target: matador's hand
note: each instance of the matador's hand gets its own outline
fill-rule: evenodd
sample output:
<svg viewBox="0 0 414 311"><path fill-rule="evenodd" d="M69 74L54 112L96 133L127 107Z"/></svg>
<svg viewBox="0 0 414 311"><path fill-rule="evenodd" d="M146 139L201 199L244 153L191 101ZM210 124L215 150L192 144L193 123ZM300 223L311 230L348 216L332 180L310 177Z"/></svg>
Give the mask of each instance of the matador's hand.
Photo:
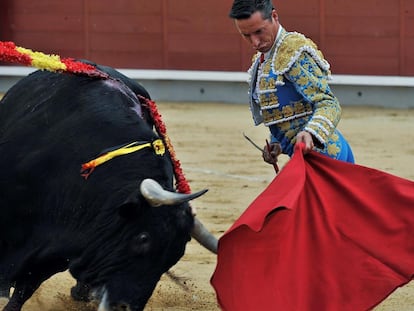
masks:
<svg viewBox="0 0 414 311"><path fill-rule="evenodd" d="M264 161L270 164L275 165L277 164L277 157L283 152L279 143L269 143L271 144L265 146L263 149L262 155Z"/></svg>
<svg viewBox="0 0 414 311"><path fill-rule="evenodd" d="M303 153L306 154L312 151L314 147L314 143L312 135L308 132L306 131L302 131L298 133L296 137L296 144L303 143L304 143L305 146L303 150Z"/></svg>

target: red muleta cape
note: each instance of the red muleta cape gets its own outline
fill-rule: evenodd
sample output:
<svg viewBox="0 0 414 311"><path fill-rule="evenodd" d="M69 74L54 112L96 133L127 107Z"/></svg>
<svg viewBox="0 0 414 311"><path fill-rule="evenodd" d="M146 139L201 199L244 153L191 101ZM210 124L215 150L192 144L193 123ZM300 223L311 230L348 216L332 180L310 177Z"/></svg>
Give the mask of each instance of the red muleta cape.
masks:
<svg viewBox="0 0 414 311"><path fill-rule="evenodd" d="M393 291L411 280L414 273L414 182L373 169L332 159L314 152L304 156L298 146L294 155L281 172L253 202L233 225L219 240L217 265L211 281L222 309L228 311L266 311L270 310L291 311L352 311L369 310L378 304Z"/></svg>

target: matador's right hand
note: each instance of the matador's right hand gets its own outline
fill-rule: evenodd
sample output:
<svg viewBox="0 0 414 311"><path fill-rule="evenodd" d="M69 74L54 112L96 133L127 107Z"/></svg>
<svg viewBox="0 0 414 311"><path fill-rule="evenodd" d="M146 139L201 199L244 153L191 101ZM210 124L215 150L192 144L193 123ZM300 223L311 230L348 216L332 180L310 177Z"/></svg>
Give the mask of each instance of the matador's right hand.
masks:
<svg viewBox="0 0 414 311"><path fill-rule="evenodd" d="M264 146L262 154L263 158L264 161L270 164L275 165L277 164L277 160L278 156L282 153L282 149L281 148L280 143L271 143L268 145Z"/></svg>

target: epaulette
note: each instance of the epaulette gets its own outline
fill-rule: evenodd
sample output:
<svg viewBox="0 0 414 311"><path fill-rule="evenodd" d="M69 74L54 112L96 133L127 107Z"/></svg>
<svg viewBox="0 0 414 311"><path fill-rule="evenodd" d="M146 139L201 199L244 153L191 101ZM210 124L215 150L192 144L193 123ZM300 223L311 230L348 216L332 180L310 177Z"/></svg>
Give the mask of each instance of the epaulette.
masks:
<svg viewBox="0 0 414 311"><path fill-rule="evenodd" d="M295 32L286 32L284 36L281 38L276 47L276 53L273 54L272 68L276 74L281 75L287 72L297 60L298 60L302 53L306 52L313 58L321 69L329 73L330 66L328 62L324 59L322 52L318 49L316 44L310 39L299 33Z"/></svg>

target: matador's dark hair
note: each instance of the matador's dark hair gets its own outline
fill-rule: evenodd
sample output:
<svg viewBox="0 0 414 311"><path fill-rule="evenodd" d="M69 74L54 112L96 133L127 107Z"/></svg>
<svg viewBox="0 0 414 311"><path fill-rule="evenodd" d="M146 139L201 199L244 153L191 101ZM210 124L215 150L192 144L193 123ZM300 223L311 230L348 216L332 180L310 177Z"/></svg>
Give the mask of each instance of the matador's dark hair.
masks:
<svg viewBox="0 0 414 311"><path fill-rule="evenodd" d="M271 0L234 0L234 1L229 14L229 17L235 19L246 19L259 10L261 12L263 19L270 19L271 17L272 11L274 7Z"/></svg>

